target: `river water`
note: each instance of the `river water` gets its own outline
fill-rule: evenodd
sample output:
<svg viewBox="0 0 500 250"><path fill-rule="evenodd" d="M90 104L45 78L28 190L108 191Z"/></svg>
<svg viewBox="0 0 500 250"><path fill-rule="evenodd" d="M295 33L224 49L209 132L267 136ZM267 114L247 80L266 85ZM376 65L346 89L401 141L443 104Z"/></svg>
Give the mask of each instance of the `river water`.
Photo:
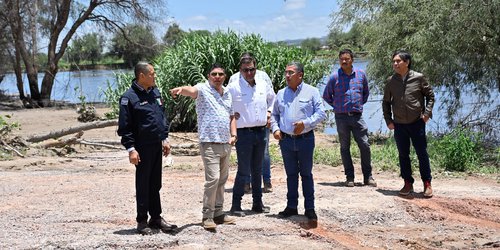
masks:
<svg viewBox="0 0 500 250"><path fill-rule="evenodd" d="M59 72L56 76L56 80L53 87L52 100L65 101L71 103L80 103L79 95L84 95L86 102L104 102L104 96L103 92L107 87L109 83L113 87L116 81L115 75L119 73L132 72L129 70L87 70L83 71ZM382 95L371 94L368 101L364 106L364 111L363 116L368 126L370 132L388 132L387 128L383 119L381 104ZM434 117L429 122L427 127L428 131L442 132L447 129L445 111L439 111L441 104L441 99L443 92L436 91L436 102L434 108ZM6 93L16 95L18 92L14 74L7 74L1 84L0 82L0 89ZM366 69L368 61L355 61L354 67ZM336 130L335 126L327 126L324 131L329 134L336 134ZM470 103L474 103L474 96L464 96ZM324 82L318 85L321 93L324 88L324 84L327 79L325 77ZM500 98L492 98L496 105L500 105ZM29 94L29 88L25 83L25 94ZM41 73L38 80L40 85L43 76ZM334 65L331 69L337 70L339 65ZM498 91L495 91L494 96L499 97ZM330 109L329 105L325 104L325 108ZM332 114L330 119L334 120ZM27 79L23 80L26 84Z"/></svg>

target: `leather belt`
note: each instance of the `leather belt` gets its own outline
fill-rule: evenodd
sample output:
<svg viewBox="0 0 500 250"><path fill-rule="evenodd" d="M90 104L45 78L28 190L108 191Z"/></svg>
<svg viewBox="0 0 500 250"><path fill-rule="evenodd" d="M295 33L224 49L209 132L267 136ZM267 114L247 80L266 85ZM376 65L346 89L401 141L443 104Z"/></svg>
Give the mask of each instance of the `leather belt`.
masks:
<svg viewBox="0 0 500 250"><path fill-rule="evenodd" d="M336 113L336 115L340 115L355 116L360 115L363 113L357 112L347 112L343 113Z"/></svg>
<svg viewBox="0 0 500 250"><path fill-rule="evenodd" d="M297 135L293 135L285 133L281 133L283 137L287 137L295 139L298 139L303 138L311 134L313 134L313 131L312 130L306 133Z"/></svg>
<svg viewBox="0 0 500 250"><path fill-rule="evenodd" d="M263 125L265 126L246 127L244 128L237 128L238 131L246 131L244 130L253 131L261 131L267 128L267 126Z"/></svg>

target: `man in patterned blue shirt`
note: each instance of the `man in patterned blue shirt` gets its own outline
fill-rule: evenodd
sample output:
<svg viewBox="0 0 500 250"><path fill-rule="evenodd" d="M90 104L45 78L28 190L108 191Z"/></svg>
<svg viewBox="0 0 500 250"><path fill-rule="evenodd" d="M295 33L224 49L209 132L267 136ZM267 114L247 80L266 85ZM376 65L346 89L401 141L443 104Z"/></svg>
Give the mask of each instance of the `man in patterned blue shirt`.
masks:
<svg viewBox="0 0 500 250"><path fill-rule="evenodd" d="M274 138L280 141L279 143L287 176L287 207L277 215L286 218L298 214L298 191L299 173L302 181L302 188L304 199L305 216L313 223L317 223L317 216L315 212L314 197L314 184L312 171L315 142L314 129L326 116L318 89L310 85L303 82L304 68L302 64L298 62L292 62L287 65L285 72L285 76L288 86L278 91L271 116L271 125Z"/></svg>
<svg viewBox="0 0 500 250"><path fill-rule="evenodd" d="M353 52L347 48L339 52L339 61L341 68L335 73L331 75L323 94L323 99L332 107L335 114L335 120L337 128L340 145L341 156L346 176L346 186L350 187L354 187L355 172L350 151L351 131L359 148L361 157L361 166L365 185L376 187L377 185L372 175L371 156L370 146L368 140L368 129L366 124L362 117L363 105L367 102L369 94L368 82L365 72L353 67Z"/></svg>
<svg viewBox="0 0 500 250"><path fill-rule="evenodd" d="M170 90L171 94L174 98L179 95L188 96L196 100L196 107L198 126L198 133L200 144L200 151L205 170L205 182L204 189L202 226L208 230L214 230L217 224L234 224L235 219L224 214L223 209L225 185L228 178L231 147L237 142L236 129L236 122L233 115L232 97L230 92L223 85L226 74L224 69L220 64L216 63L211 66L208 72L208 81L194 86L187 86L177 87Z"/></svg>

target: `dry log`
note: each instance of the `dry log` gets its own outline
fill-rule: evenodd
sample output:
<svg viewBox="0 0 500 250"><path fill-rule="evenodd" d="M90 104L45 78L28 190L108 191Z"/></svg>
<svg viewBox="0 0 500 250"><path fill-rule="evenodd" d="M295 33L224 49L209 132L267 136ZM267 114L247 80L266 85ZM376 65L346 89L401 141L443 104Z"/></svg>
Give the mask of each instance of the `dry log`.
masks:
<svg viewBox="0 0 500 250"><path fill-rule="evenodd" d="M48 139L61 137L70 134L93 129L107 127L111 126L115 126L119 123L118 122L117 120L110 120L106 121L98 121L84 124L79 126L73 127L69 127L69 128L58 131L52 131L47 134L39 135L35 135L28 138L27 141L32 142L40 142Z"/></svg>
<svg viewBox="0 0 500 250"><path fill-rule="evenodd" d="M62 147L76 143L83 134L85 132L81 131L74 136L68 139L64 140L59 140L45 143L41 146L44 148L57 147Z"/></svg>
<svg viewBox="0 0 500 250"><path fill-rule="evenodd" d="M19 152L19 151L12 147L7 144L5 144L2 140L3 147L5 150L12 151L18 155L19 156L24 158L25 156Z"/></svg>
<svg viewBox="0 0 500 250"><path fill-rule="evenodd" d="M200 143L198 142L200 141L196 140L182 136L177 135L170 133L169 132L169 137L172 137L181 139L194 142L196 143Z"/></svg>
<svg viewBox="0 0 500 250"><path fill-rule="evenodd" d="M85 145L96 146L109 148L114 149L120 149L120 150L124 149L123 147L119 147L107 144L97 142L93 142L84 140L77 140L76 143L79 143Z"/></svg>

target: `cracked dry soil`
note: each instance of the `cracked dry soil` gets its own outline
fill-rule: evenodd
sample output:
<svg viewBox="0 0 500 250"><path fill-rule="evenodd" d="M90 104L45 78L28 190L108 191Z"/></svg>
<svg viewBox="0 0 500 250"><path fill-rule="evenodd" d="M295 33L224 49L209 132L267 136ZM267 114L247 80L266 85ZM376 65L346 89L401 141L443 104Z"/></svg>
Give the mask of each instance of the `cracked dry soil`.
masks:
<svg viewBox="0 0 500 250"><path fill-rule="evenodd" d="M359 179L353 188L343 187L344 176L342 166L315 165L313 171L315 179L316 209L319 219L317 227L312 229L303 215L280 220L276 214L286 206L286 178L282 164L272 165L274 193L263 194L264 203L272 208L270 214L251 214L237 219L236 225L220 225L214 233L200 227L204 174L200 156L173 156L173 166L164 168L162 195L163 217L179 226L177 232L170 234L161 233L144 237L135 232L135 210L134 167L129 164L126 151L93 147L73 146L75 152L63 157L57 156L50 150L29 150L26 157L0 162L0 249L117 249L158 249L165 248L188 249L446 249L487 249L500 247L500 185L498 176L471 176L455 178L441 174L434 176L433 185L436 194L430 199L423 199L421 182L416 181L414 194L408 197L397 196L402 183L397 173L375 171L378 188L362 186ZM44 109L40 110L0 111L0 115L11 114L12 120L21 123L21 130L14 132L21 136L43 133L78 124L76 111L65 109ZM85 131L83 138L89 140L119 140L114 127ZM226 191L225 210L229 210L236 168L232 165ZM244 195L243 210L251 211L251 195ZM332 143L327 135L318 135L317 144ZM172 138L172 144L186 143L178 138ZM196 134L176 134L183 137L196 138ZM299 213L303 214L302 197L299 206ZM357 176L361 176L360 167L356 166Z"/></svg>

